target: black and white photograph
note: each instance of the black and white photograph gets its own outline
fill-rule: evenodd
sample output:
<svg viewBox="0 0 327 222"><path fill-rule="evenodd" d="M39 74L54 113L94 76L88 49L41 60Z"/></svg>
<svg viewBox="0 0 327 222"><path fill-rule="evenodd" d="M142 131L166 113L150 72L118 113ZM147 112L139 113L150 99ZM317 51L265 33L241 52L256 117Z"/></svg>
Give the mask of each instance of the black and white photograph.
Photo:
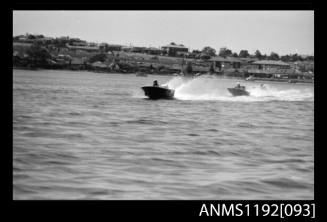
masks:
<svg viewBox="0 0 327 222"><path fill-rule="evenodd" d="M314 10L13 10L12 90L13 112L12 182L13 200L314 200Z"/></svg>

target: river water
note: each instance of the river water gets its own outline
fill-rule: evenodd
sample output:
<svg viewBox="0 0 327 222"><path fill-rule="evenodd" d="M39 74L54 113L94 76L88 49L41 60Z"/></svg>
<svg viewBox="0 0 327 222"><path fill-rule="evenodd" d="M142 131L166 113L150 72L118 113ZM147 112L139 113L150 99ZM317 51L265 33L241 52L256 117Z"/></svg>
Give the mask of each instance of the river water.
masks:
<svg viewBox="0 0 327 222"><path fill-rule="evenodd" d="M138 77L133 74L107 74L84 72L37 70L39 71L13 70L13 199L20 199L217 199L314 199L314 89L313 84L265 83L265 88L261 88L259 82L242 82L250 92L251 96L232 97L226 89L235 85L237 80L219 78L204 76L193 79L186 79L179 77L152 75L145 77ZM176 100L161 100L153 101L146 99L140 87L151 84L156 79L163 84L175 89Z"/></svg>

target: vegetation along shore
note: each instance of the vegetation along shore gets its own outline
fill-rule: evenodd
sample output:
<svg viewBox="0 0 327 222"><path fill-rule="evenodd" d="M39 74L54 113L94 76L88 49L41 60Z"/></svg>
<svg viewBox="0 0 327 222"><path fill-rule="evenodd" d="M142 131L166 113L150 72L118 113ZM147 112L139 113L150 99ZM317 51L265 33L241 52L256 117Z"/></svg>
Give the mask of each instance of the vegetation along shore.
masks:
<svg viewBox="0 0 327 222"><path fill-rule="evenodd" d="M13 37L13 68L32 69L50 69L83 70L107 73L150 73L168 75L175 75L182 74L192 76L207 74L228 77L240 78L248 80L263 80L297 82L308 82L313 83L314 79L314 56L306 56L295 54L285 55L281 56L273 52L269 55L262 54L258 49L252 56L247 50L241 50L238 54L225 47L220 48L219 53L213 48L208 46L200 50L196 50L190 51L188 47L173 42L160 48L148 47L125 46L116 44L100 43L91 43L77 38L63 37L55 38L38 35L27 34Z"/></svg>

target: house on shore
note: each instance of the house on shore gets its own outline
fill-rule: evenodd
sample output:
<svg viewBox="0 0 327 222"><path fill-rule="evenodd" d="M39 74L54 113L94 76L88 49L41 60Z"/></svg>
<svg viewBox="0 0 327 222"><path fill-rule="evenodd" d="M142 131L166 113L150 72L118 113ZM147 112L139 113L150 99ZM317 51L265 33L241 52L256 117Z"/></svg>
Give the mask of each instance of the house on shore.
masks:
<svg viewBox="0 0 327 222"><path fill-rule="evenodd" d="M162 52L162 50L158 48L152 47L148 47L150 48L146 48L145 51L147 54L156 55L160 55Z"/></svg>
<svg viewBox="0 0 327 222"><path fill-rule="evenodd" d="M262 70L278 69L290 69L290 64L281 61L269 60L261 60L259 61L254 62L250 65L252 65L252 68Z"/></svg>
<svg viewBox="0 0 327 222"><path fill-rule="evenodd" d="M249 69L245 75L245 77L250 77L251 75L251 79L261 78L268 79L276 80L281 79L279 80L288 79L300 79L298 80L305 79L313 79L313 74L308 73L304 73L298 70L294 69L287 69L273 68L268 69L270 70Z"/></svg>
<svg viewBox="0 0 327 222"><path fill-rule="evenodd" d="M145 53L146 51L146 47L142 47L134 46L136 47L131 47L133 48L129 51L136 53Z"/></svg>
<svg viewBox="0 0 327 222"><path fill-rule="evenodd" d="M240 66L244 63L241 59L233 57L229 57L215 56L216 57L212 57L209 61L211 61L213 62L214 70L220 72L226 69L238 69L242 67Z"/></svg>
<svg viewBox="0 0 327 222"><path fill-rule="evenodd" d="M238 58L241 60L241 64L242 68L247 68L247 67L251 68L252 67L252 63L255 62L259 61L259 59L257 58L245 57L247 58Z"/></svg>
<svg viewBox="0 0 327 222"><path fill-rule="evenodd" d="M121 50L125 52L130 52L131 51L133 47L131 46L122 46Z"/></svg>
<svg viewBox="0 0 327 222"><path fill-rule="evenodd" d="M266 60L262 60L251 63L251 68L247 70L245 77L247 77L251 76L255 78L261 78L280 79L313 79L313 76L307 73L301 71L295 67L292 67L291 64L280 61Z"/></svg>
<svg viewBox="0 0 327 222"><path fill-rule="evenodd" d="M122 49L122 45L114 44L101 43L99 46L99 49L102 51L108 52L109 51L121 51Z"/></svg>
<svg viewBox="0 0 327 222"><path fill-rule="evenodd" d="M162 46L161 48L163 52L170 56L174 56L178 55L187 54L189 51L190 50L186 47L182 45L175 45L169 44L171 45Z"/></svg>
<svg viewBox="0 0 327 222"><path fill-rule="evenodd" d="M89 52L97 52L99 51L99 47L97 46L89 46L91 45L85 46L77 46L71 45L67 43L66 46L69 50L81 50Z"/></svg>
<svg viewBox="0 0 327 222"><path fill-rule="evenodd" d="M289 76L294 76L295 72L293 69L290 69L290 65L287 63L281 61L267 60L261 60L253 62L248 66L247 72L244 77L248 77L251 76L257 78L289 78Z"/></svg>

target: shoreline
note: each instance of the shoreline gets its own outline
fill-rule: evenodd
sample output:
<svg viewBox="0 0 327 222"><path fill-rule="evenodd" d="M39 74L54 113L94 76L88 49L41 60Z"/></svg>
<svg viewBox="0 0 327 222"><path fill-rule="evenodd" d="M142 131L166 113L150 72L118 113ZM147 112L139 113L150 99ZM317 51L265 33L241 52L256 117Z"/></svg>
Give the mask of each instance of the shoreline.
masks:
<svg viewBox="0 0 327 222"><path fill-rule="evenodd" d="M265 82L276 83L301 84L314 84L314 81L308 80L307 81L302 79L291 79L295 82L289 82L290 80L288 79L274 79L258 78L251 80L247 80L244 78L232 76L220 75L215 74L211 74L210 76L218 78L229 79L233 79L242 80L248 82ZM136 75L140 72L122 72L116 71L112 72L104 71L99 71L83 69L78 70L76 69L54 69L40 68L34 67L36 68L24 67L12 67L13 70L18 70L39 71L46 70L57 71L61 71L82 72L89 72L93 73L110 74L115 74L132 75ZM161 73L146 73L145 72L146 76L137 76L140 77L147 77L147 75L152 75L167 76L176 77L178 76L174 75L176 73L171 74ZM190 78L195 78L198 76L193 76ZM200 75L200 76L207 75L209 74L202 74L204 75Z"/></svg>

